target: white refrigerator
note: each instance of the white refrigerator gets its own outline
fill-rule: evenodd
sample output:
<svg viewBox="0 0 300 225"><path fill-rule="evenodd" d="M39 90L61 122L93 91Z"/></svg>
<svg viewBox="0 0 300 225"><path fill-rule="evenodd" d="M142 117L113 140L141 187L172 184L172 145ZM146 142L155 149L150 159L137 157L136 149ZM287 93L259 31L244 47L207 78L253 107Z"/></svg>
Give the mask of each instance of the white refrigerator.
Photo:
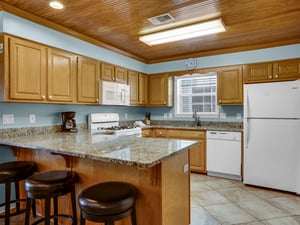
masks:
<svg viewBox="0 0 300 225"><path fill-rule="evenodd" d="M295 81L252 84L248 84L244 85L244 183L254 185L282 190L293 192L300 194L300 80Z"/></svg>

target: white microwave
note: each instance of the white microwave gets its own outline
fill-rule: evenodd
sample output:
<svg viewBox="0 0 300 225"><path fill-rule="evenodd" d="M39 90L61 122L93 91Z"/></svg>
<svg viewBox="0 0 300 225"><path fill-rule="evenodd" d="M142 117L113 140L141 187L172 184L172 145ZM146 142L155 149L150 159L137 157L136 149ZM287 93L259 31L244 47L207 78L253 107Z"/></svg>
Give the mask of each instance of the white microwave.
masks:
<svg viewBox="0 0 300 225"><path fill-rule="evenodd" d="M128 85L121 83L112 82L106 81L99 81L99 104L108 105L129 105L130 103L130 90L129 85Z"/></svg>

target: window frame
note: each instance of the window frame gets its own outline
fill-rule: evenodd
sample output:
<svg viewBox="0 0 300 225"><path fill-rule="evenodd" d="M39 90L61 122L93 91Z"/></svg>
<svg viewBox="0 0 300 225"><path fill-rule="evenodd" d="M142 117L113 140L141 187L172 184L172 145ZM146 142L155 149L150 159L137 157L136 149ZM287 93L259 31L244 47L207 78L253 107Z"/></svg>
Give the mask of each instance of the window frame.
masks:
<svg viewBox="0 0 300 225"><path fill-rule="evenodd" d="M218 80L217 72L211 72L203 74L199 73L191 74L187 74L179 76L175 76L174 79L174 116L177 117L191 117L193 116L193 112L185 113L180 113L178 109L179 105L178 98L178 89L177 84L178 80L183 79L189 78L194 78L208 76L215 76L216 80L215 93L215 112L207 113L209 112L197 112L197 116L199 116L205 118L217 118L219 115L219 106L217 100L217 89L218 91L217 84L218 86L217 78Z"/></svg>

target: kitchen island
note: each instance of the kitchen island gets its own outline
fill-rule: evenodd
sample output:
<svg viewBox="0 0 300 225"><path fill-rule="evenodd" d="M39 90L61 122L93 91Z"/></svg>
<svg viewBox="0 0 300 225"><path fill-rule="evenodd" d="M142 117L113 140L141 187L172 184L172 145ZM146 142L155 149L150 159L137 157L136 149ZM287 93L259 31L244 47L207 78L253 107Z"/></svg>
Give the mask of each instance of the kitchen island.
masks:
<svg viewBox="0 0 300 225"><path fill-rule="evenodd" d="M36 162L40 171L55 169L69 169L77 172L79 178L76 187L77 196L82 189L99 182L110 181L124 181L135 185L138 190L137 209L137 221L139 225L171 225L175 224L188 225L190 222L190 192L189 167L188 163L189 159L189 148L198 142L193 141L145 138L133 136L95 135L90 134L87 130L76 133L64 133L60 132L43 135L32 135L1 138L0 144L4 145L11 146L16 156L17 160L31 160ZM69 196L64 196L61 200L59 210L64 213L70 213L71 211ZM126 219L115 224L130 224L130 218ZM38 202L37 206L38 212L43 212L43 205ZM94 224L90 222L86 224Z"/></svg>

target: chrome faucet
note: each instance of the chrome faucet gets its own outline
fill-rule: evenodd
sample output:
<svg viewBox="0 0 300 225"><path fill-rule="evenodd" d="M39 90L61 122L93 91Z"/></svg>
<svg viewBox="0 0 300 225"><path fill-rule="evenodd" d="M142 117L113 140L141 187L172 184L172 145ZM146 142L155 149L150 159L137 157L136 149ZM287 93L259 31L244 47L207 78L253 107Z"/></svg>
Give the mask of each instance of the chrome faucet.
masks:
<svg viewBox="0 0 300 225"><path fill-rule="evenodd" d="M193 113L193 118L195 119L195 123L194 126L196 127L197 126L201 126L200 118L201 117L197 115L197 111L195 110Z"/></svg>

